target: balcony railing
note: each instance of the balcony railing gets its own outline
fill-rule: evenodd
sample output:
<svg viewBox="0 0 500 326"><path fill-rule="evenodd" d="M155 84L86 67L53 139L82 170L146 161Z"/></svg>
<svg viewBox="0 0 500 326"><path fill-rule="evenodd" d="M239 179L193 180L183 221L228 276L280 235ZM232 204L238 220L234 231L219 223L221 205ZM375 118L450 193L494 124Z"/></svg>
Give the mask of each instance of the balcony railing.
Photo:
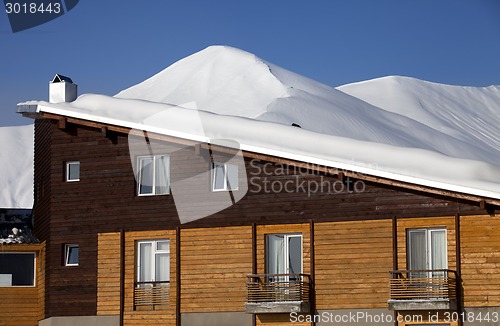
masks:
<svg viewBox="0 0 500 326"><path fill-rule="evenodd" d="M247 286L248 294L246 308L247 313L255 313L298 312L309 312L310 308L311 280L310 276L305 274L253 274L247 276Z"/></svg>
<svg viewBox="0 0 500 326"><path fill-rule="evenodd" d="M443 270L401 270L391 271L390 292L389 308L396 310L406 310L401 308L407 307L414 309L447 309L451 310L456 309L457 289L457 276L455 271L442 269Z"/></svg>
<svg viewBox="0 0 500 326"><path fill-rule="evenodd" d="M168 305L170 300L170 281L158 281L156 282L135 282L134 293L134 307L141 306L152 306L153 311L155 308L155 306L162 305Z"/></svg>

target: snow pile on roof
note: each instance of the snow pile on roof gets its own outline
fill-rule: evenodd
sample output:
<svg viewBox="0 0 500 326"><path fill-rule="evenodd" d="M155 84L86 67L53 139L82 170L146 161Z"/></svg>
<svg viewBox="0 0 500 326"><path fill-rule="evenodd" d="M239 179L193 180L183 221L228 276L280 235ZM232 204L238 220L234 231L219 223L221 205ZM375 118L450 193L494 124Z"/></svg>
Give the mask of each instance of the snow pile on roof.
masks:
<svg viewBox="0 0 500 326"><path fill-rule="evenodd" d="M34 151L34 130L33 125L22 126L0 127L0 140L1 144L0 151L0 208L24 208L31 209L33 205L33 173Z"/></svg>
<svg viewBox="0 0 500 326"><path fill-rule="evenodd" d="M469 88L467 92L459 92L464 88L456 87L457 91L448 95L446 102L439 102L441 90L454 87L436 84L414 89L415 100L424 99L430 94L438 100L437 105L428 107L429 111L436 107L448 112L447 116L433 124L424 119L416 119L403 109L409 104L402 101L400 110L387 110L384 106L378 107L333 88L286 70L241 50L222 46L213 46L177 62L151 78L119 93L116 97L180 105L194 101L199 109L219 114L237 116L290 125L295 122L305 129L325 134L398 146L427 149L450 156L492 162L500 162L500 148L497 137L497 147L495 153L481 143L490 143L491 134L481 135L482 128L474 129L475 125L463 126L484 112L476 113L477 103L486 92L481 88ZM493 116L499 121L500 103L500 87L492 90L483 105L492 105L484 117ZM458 136L463 133L474 134L475 141L465 141ZM379 87L375 84L371 91L376 95ZM447 117L454 114L457 119L446 121ZM490 124L489 129L495 129L496 124ZM394 102L400 98L396 94Z"/></svg>
<svg viewBox="0 0 500 326"><path fill-rule="evenodd" d="M381 108L337 89L319 83L281 68L244 51L215 45L179 61L153 77L112 97L87 94L70 103L52 104L44 102L20 104L20 110L36 110L156 132L199 141L221 138L239 142L242 149L403 181L488 197L500 198L500 167L494 164L500 161L500 151L494 141L500 139L500 131L490 126L487 134L469 125L477 113L463 97L474 95L475 102L484 99L484 116L478 117L485 122L496 121L499 112L500 92L495 87L486 99L483 88L470 88L467 95L458 91L448 96L457 98L437 105L442 111L450 111L456 120L436 119L418 119L404 111ZM415 98L424 98L433 92L431 83L427 83L428 89L415 90ZM291 127L292 123L299 124L302 128ZM446 105L454 105L453 111Z"/></svg>
<svg viewBox="0 0 500 326"><path fill-rule="evenodd" d="M391 76L345 85L337 88L340 90L387 111L403 115L473 147L464 153L458 153L453 156L484 160L494 164L500 164L500 86L478 87L468 87L439 84L402 76Z"/></svg>

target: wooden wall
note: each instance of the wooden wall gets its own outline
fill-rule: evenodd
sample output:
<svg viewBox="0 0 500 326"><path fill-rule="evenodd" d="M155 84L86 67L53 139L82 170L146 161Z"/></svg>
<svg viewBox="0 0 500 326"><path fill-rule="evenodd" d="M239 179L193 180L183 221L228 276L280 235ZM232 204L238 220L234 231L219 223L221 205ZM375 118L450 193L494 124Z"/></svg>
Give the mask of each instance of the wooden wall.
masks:
<svg viewBox="0 0 500 326"><path fill-rule="evenodd" d="M176 247L176 241L175 230L161 230L163 231L139 232L129 232L125 233L125 293L124 325L128 325L175 325L176 297L176 288L177 284L176 273L176 261L175 257ZM166 306L156 306L154 311L149 307L137 307L137 310L134 310L133 296L134 284L136 277L136 241L141 240L158 240L165 239L170 240L170 305Z"/></svg>
<svg viewBox="0 0 500 326"><path fill-rule="evenodd" d="M389 272L392 267L392 225L391 220L383 220L320 223L315 224L315 269L316 299L317 309L366 308L386 308L389 295Z"/></svg>
<svg viewBox="0 0 500 326"><path fill-rule="evenodd" d="M148 231L172 230L180 224L173 196L137 196L127 135L109 132L105 137L100 129L75 125L68 123L66 129L58 129L57 121L37 120L35 131L35 184L37 197L34 209L35 219L35 232L39 239L47 241L47 253L46 268L51 271L46 278L46 316L95 315L104 308L98 305L98 286L98 265L98 241L108 241L104 238L98 240L98 233L112 233L122 229L129 231ZM181 225L187 236L198 229L206 231L205 240L192 239L192 244L213 239L222 250L232 247L207 229L221 227L240 227L248 233L253 222L259 224L259 234L267 232L264 226L269 225L270 230L282 232L292 220L301 229L307 225L304 237L305 245L308 224L311 219L317 224L346 221L377 220L386 221L388 217L397 216L401 218L442 216L453 215L457 208L465 215L475 215L483 213L478 204L366 182L361 193L346 192L332 193L318 191L310 192L306 185L338 182L335 176L293 169L283 172L283 166L245 158L249 188L243 199L233 206L205 218ZM184 178L200 171L191 171L193 160L188 154L196 153L194 147L181 150L172 162L172 178ZM63 248L65 243L77 243L80 247L80 263L78 267L63 267ZM81 182L64 183L64 162L77 160L81 161ZM203 304L202 298L191 298L195 286L192 282L192 288L186 288L185 297L189 304L185 306L186 311L193 311ZM292 192L282 187L278 191L265 188L265 184L282 184L291 181ZM213 302L205 311L225 311ZM170 148L178 146L171 144L155 144L156 148ZM235 265L238 274L246 275L243 266ZM187 253L191 250L193 259L199 257L195 251L186 247ZM251 241L246 232L240 241ZM247 251L241 250L240 255L250 254L250 244ZM304 269L308 268L307 255L304 259ZM201 273L202 266L193 266ZM205 254L212 252L205 247Z"/></svg>
<svg viewBox="0 0 500 326"><path fill-rule="evenodd" d="M98 237L97 288L97 315L119 315L120 311L120 287L121 263L120 256L121 252L120 247L120 232L113 232L111 233L99 233Z"/></svg>
<svg viewBox="0 0 500 326"><path fill-rule="evenodd" d="M37 120L34 127L35 139L34 160L37 164L34 164L34 198L33 217L35 226L34 231L38 239L45 242L46 248L50 248L50 227L51 205L51 168L52 164L50 147L52 139L52 123L48 120ZM40 288L39 298L43 298L43 302L40 306L40 315L44 317L47 315L49 297L51 292L48 288L51 275L47 271L50 265L51 250L46 250L43 259L43 271L42 271L44 282L43 288Z"/></svg>
<svg viewBox="0 0 500 326"><path fill-rule="evenodd" d="M37 296L38 302L38 320L43 320L45 317L45 305L46 283L46 278L47 274L46 265L46 243L44 242L39 245L39 248L37 258L36 286L38 290Z"/></svg>
<svg viewBox="0 0 500 326"><path fill-rule="evenodd" d="M281 225L258 225L256 229L256 247L257 273L262 274L266 273L265 268L265 263L266 259L265 252L265 239L268 234L302 234L303 266L303 274L311 274L311 257L310 224L283 224ZM290 325L290 314L256 314L256 325L262 325L271 326ZM297 322L292 324L301 326L306 325L310 326L310 323L299 323Z"/></svg>
<svg viewBox="0 0 500 326"><path fill-rule="evenodd" d="M52 131L53 126L50 120L37 120L35 124L34 133L35 140L34 159L35 162L34 167L34 202L33 213L36 226L35 230L38 238L47 241L50 239L50 222L51 204L52 166L53 163L51 155ZM50 254L48 252L47 258Z"/></svg>
<svg viewBox="0 0 500 326"><path fill-rule="evenodd" d="M251 273L252 263L252 227L227 227L225 228L189 229L181 231L181 313L198 312L243 312L246 299L246 275Z"/></svg>
<svg viewBox="0 0 500 326"><path fill-rule="evenodd" d="M124 325L143 325L146 323L149 325L175 325L175 315L177 298L176 293L177 280L176 277L176 240L175 231L171 230L164 231L138 232L125 232L125 239L124 308L123 315ZM170 240L170 304L167 306L156 306L154 311L150 306L142 306L134 308L134 283L136 279L136 241L141 240L155 240L158 239L166 239ZM114 232L112 233L100 233L98 239L99 239L98 256L99 257L98 268L97 301L97 315L120 315L120 277L121 273L120 264L120 232Z"/></svg>
<svg viewBox="0 0 500 326"><path fill-rule="evenodd" d="M43 296L45 279L43 270L44 264L44 253L45 244L16 244L12 245L6 245L0 246L0 251L5 252L33 252L36 254L35 277L35 285L32 287L0 287L0 325L4 326L13 325L37 326L39 320L44 318L44 307Z"/></svg>
<svg viewBox="0 0 500 326"><path fill-rule="evenodd" d="M500 306L500 216L491 216L484 215L480 216L461 216L461 237L462 275L464 294L464 302L465 306L476 307L485 307Z"/></svg>

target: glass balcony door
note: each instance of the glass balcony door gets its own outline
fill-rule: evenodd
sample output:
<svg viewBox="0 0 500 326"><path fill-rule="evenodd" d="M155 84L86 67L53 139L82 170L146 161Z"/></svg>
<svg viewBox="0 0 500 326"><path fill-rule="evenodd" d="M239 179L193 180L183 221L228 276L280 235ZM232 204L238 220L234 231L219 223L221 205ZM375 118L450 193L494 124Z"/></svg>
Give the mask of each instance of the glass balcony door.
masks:
<svg viewBox="0 0 500 326"><path fill-rule="evenodd" d="M414 229L408 230L407 238L408 240L407 248L408 267L409 270L443 270L448 268L447 255L447 248L446 229L439 229ZM444 272L413 272L410 277L428 278L444 276Z"/></svg>
<svg viewBox="0 0 500 326"><path fill-rule="evenodd" d="M302 274L302 234L272 234L266 236L266 274ZM275 277L271 276L268 281L275 282L297 282L301 280L298 276L283 276Z"/></svg>

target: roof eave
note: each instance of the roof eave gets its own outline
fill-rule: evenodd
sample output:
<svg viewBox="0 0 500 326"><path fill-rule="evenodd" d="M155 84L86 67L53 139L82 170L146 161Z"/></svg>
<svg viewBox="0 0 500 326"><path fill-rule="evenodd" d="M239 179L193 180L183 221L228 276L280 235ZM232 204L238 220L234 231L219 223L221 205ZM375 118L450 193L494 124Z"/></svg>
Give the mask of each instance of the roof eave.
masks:
<svg viewBox="0 0 500 326"><path fill-rule="evenodd" d="M245 156L265 158L271 162L285 160L288 164L298 166L305 163L308 168L317 169L331 174L330 170L341 171L346 176L382 184L454 198L474 202L479 206L487 204L500 207L500 195L490 191L466 187L429 180L361 167L354 165L301 155L260 147L245 144L241 144L240 149L245 152ZM63 111L40 105L36 105L37 118L55 119L54 120L66 119L68 123L71 123L93 127L99 129L105 128L111 131L122 133L129 133L134 129L148 131L148 137L180 143L210 143L210 139L202 139L198 136L192 136L185 134L169 134L160 131L155 128L148 129L147 125L129 125L120 121L103 117L102 119L90 119L84 115L79 117L62 114ZM22 113L30 115L31 111Z"/></svg>

